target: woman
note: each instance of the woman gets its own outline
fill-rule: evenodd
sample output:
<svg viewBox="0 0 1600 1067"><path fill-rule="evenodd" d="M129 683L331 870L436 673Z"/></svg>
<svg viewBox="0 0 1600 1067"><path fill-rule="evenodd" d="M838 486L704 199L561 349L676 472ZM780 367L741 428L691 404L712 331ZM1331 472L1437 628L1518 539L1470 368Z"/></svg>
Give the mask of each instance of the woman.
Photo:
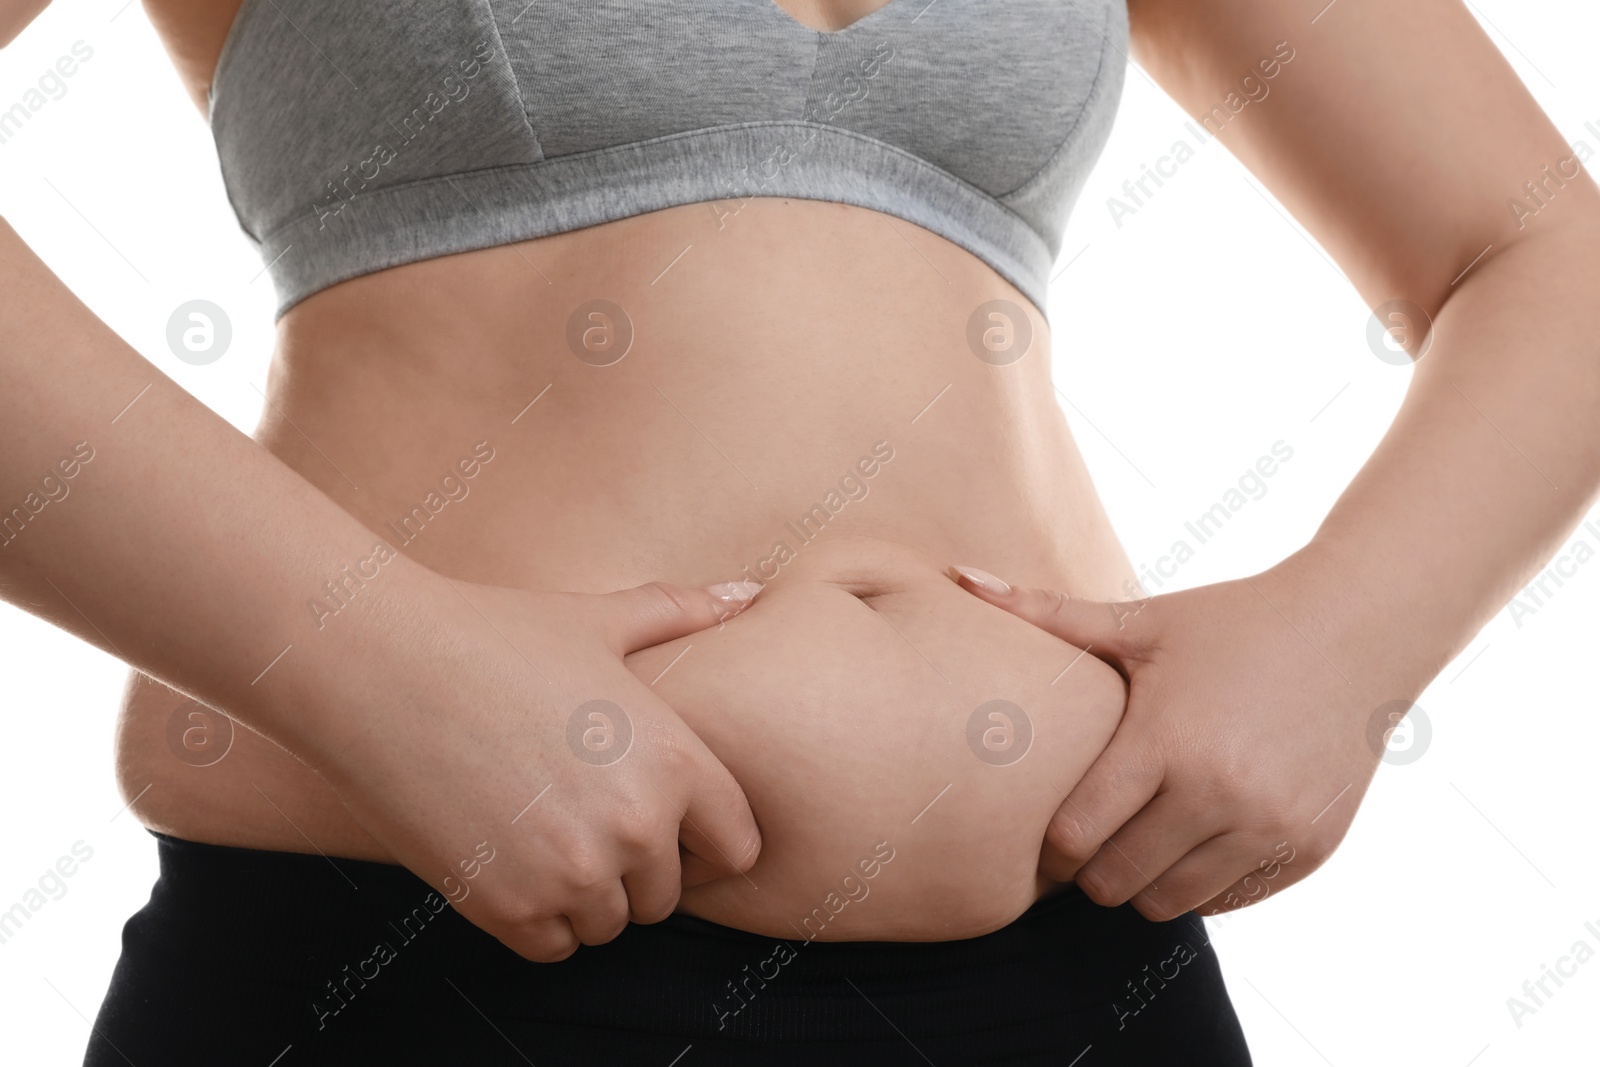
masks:
<svg viewBox="0 0 1600 1067"><path fill-rule="evenodd" d="M279 345L258 444L241 439L118 342L6 231L6 432L7 478L74 477L78 504L24 518L4 550L7 595L135 665L119 733L121 788L159 839L163 876L130 926L87 1061L359 1061L608 1062L690 1054L707 1062L936 1062L1249 1061L1194 907L1231 907L1252 871L1300 878L1335 846L1378 759L1366 736L1372 709L1416 694L1575 520L1594 491L1594 452L1561 447L1596 405L1583 282L1595 279L1595 188L1579 173L1520 231L1503 218L1503 198L1567 153L1464 10L1441 1L1381 14L1345 5L1317 18L1274 0L1227 3L736 3L713 8L448 2L348 10L305 2L150 3L146 5L216 135L231 200L280 287ZM1391 434L1308 548L1253 580L1120 605L1133 580L1050 393L1044 288L1066 212L1109 127L1129 33L1142 63L1201 121L1271 79L1274 103L1225 122L1229 142L1328 247L1373 305L1406 299L1435 319L1431 348Z"/></svg>

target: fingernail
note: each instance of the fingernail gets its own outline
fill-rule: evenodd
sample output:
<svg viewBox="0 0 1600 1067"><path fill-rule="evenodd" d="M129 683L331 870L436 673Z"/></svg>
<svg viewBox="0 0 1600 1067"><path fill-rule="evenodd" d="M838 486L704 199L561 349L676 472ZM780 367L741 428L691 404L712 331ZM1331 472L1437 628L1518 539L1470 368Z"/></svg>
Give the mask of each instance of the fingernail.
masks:
<svg viewBox="0 0 1600 1067"><path fill-rule="evenodd" d="M981 589L997 595L1005 595L1011 593L1011 587L1004 581L987 572L977 568L965 566L956 566L952 568L960 575Z"/></svg>
<svg viewBox="0 0 1600 1067"><path fill-rule="evenodd" d="M715 598L722 600L743 603L754 599L757 594L764 588L763 584L755 581L736 581L707 586L706 591Z"/></svg>

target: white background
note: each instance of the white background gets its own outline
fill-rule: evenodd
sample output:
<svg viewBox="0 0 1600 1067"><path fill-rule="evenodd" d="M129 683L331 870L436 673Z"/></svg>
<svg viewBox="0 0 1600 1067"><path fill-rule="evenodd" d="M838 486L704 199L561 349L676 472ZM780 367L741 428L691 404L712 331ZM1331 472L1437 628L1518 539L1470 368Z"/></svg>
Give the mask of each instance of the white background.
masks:
<svg viewBox="0 0 1600 1067"><path fill-rule="evenodd" d="M1600 959L1585 965L1518 1027L1506 1002L1581 939L1600 951L1600 859L1593 853L1594 774L1600 741L1586 659L1595 646L1600 563L1580 569L1543 608L1516 621L1503 611L1421 698L1434 735L1415 763L1383 766L1344 846L1319 874L1264 904L1212 925L1231 992L1260 1065L1591 1064L1600 1010ZM1293 460L1165 588L1171 590L1259 571L1301 545L1381 435L1412 372L1377 359L1364 340L1369 313L1339 272L1216 141L1205 145L1140 211L1114 224L1105 200L1186 134L1184 114L1132 68L1117 126L1069 229L1053 290L1056 379L1072 402L1067 413L1134 563L1152 563L1278 439L1294 448ZM57 5L0 56L0 109L11 106L80 38L95 54L0 152L0 211L83 299L140 351L242 430L254 427L271 341L272 286L231 217L206 127L184 95L140 7L117 0ZM80 839L94 855L0 952L0 1061L76 1065L119 949L120 924L145 901L156 871L153 844L114 790L111 736L123 668L113 659L12 608L0 605L0 729L4 729L0 800L7 829L0 855L0 911L15 903ZM1482 0L1474 10L1569 141L1600 151L1600 77L1594 58L1600 14L1575 0ZM163 336L170 311L194 297L216 301L233 318L234 346L218 364L193 368L172 357ZM1309 2L1305 26L1286 32L1293 44L1315 41Z"/></svg>

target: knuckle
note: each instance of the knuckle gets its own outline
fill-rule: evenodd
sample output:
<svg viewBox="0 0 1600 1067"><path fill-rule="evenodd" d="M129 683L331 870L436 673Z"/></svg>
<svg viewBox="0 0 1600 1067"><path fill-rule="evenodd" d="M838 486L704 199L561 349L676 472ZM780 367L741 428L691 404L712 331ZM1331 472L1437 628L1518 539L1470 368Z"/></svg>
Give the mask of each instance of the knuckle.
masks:
<svg viewBox="0 0 1600 1067"><path fill-rule="evenodd" d="M1235 814L1241 810L1251 811L1245 792L1236 780L1221 775L1207 780L1198 791L1204 803L1205 808L1223 821L1233 821Z"/></svg>
<svg viewBox="0 0 1600 1067"><path fill-rule="evenodd" d="M1276 840L1297 824L1292 803L1282 796L1270 793L1252 795L1250 802L1250 813L1246 825L1253 834L1264 841L1268 839Z"/></svg>
<svg viewBox="0 0 1600 1067"><path fill-rule="evenodd" d="M615 906L609 906L590 918L586 926L586 933L579 938L582 944L593 946L608 943L621 934L628 924L629 918L628 911L625 905L619 904Z"/></svg>
<svg viewBox="0 0 1600 1067"><path fill-rule="evenodd" d="M585 890L599 887L616 876L611 865L597 850L587 847L568 851L564 857L563 881L576 889Z"/></svg>
<svg viewBox="0 0 1600 1067"><path fill-rule="evenodd" d="M1207 779L1205 789L1213 804L1231 808L1251 807L1258 808L1263 798L1259 794L1254 778L1255 768L1243 759L1232 755L1224 755L1219 759Z"/></svg>
<svg viewBox="0 0 1600 1067"><path fill-rule="evenodd" d="M640 587L653 601L653 608L648 610L662 618L690 614L691 607L683 590L660 581L651 581Z"/></svg>
<svg viewBox="0 0 1600 1067"><path fill-rule="evenodd" d="M1086 863L1097 850L1097 844L1086 835L1075 819L1059 816L1049 824L1046 834L1047 843L1064 858L1073 863L1080 864Z"/></svg>
<svg viewBox="0 0 1600 1067"><path fill-rule="evenodd" d="M1043 617L1054 618L1062 615L1069 600L1068 596L1060 590L1054 588L1035 590L1035 608Z"/></svg>
<svg viewBox="0 0 1600 1067"><path fill-rule="evenodd" d="M627 919L635 923L650 924L662 921L674 912L679 902L680 891L675 881L669 885L664 878L659 884L653 884L648 888L636 890L630 893L626 906Z"/></svg>
<svg viewBox="0 0 1600 1067"><path fill-rule="evenodd" d="M475 922L483 926L501 929L516 929L544 919L530 901L490 889L485 889L473 894L472 907Z"/></svg>
<svg viewBox="0 0 1600 1067"><path fill-rule="evenodd" d="M631 921L638 925L652 925L660 923L672 916L676 909L676 900L646 909L640 909L631 916Z"/></svg>
<svg viewBox="0 0 1600 1067"><path fill-rule="evenodd" d="M664 835L660 820L641 813L621 821L615 830L614 837L620 848L629 853L635 854L653 851Z"/></svg>
<svg viewBox="0 0 1600 1067"><path fill-rule="evenodd" d="M680 895L676 890L659 895L659 899L643 901L634 909L634 921L643 924L653 924L663 921L674 913L678 904Z"/></svg>
<svg viewBox="0 0 1600 1067"><path fill-rule="evenodd" d="M627 908L633 922L648 924L663 921L675 911L681 898L681 871L675 850L651 857L648 867L639 872L642 876L629 892Z"/></svg>

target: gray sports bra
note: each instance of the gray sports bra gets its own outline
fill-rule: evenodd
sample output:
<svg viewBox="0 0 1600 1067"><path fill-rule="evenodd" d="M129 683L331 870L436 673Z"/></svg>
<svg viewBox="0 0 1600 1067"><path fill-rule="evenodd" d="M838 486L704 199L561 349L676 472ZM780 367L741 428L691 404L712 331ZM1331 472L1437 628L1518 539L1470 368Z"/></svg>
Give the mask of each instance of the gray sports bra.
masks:
<svg viewBox="0 0 1600 1067"><path fill-rule="evenodd" d="M1083 179L1107 138L1122 85L1127 31L1126 0L895 0L836 33L810 30L768 0L245 0L223 46L212 88L209 116L228 193L241 225L271 267L281 314L309 295L342 280L408 262L562 232L676 205L769 196L835 201L866 207L919 224L977 255L1043 310L1049 270Z"/></svg>

